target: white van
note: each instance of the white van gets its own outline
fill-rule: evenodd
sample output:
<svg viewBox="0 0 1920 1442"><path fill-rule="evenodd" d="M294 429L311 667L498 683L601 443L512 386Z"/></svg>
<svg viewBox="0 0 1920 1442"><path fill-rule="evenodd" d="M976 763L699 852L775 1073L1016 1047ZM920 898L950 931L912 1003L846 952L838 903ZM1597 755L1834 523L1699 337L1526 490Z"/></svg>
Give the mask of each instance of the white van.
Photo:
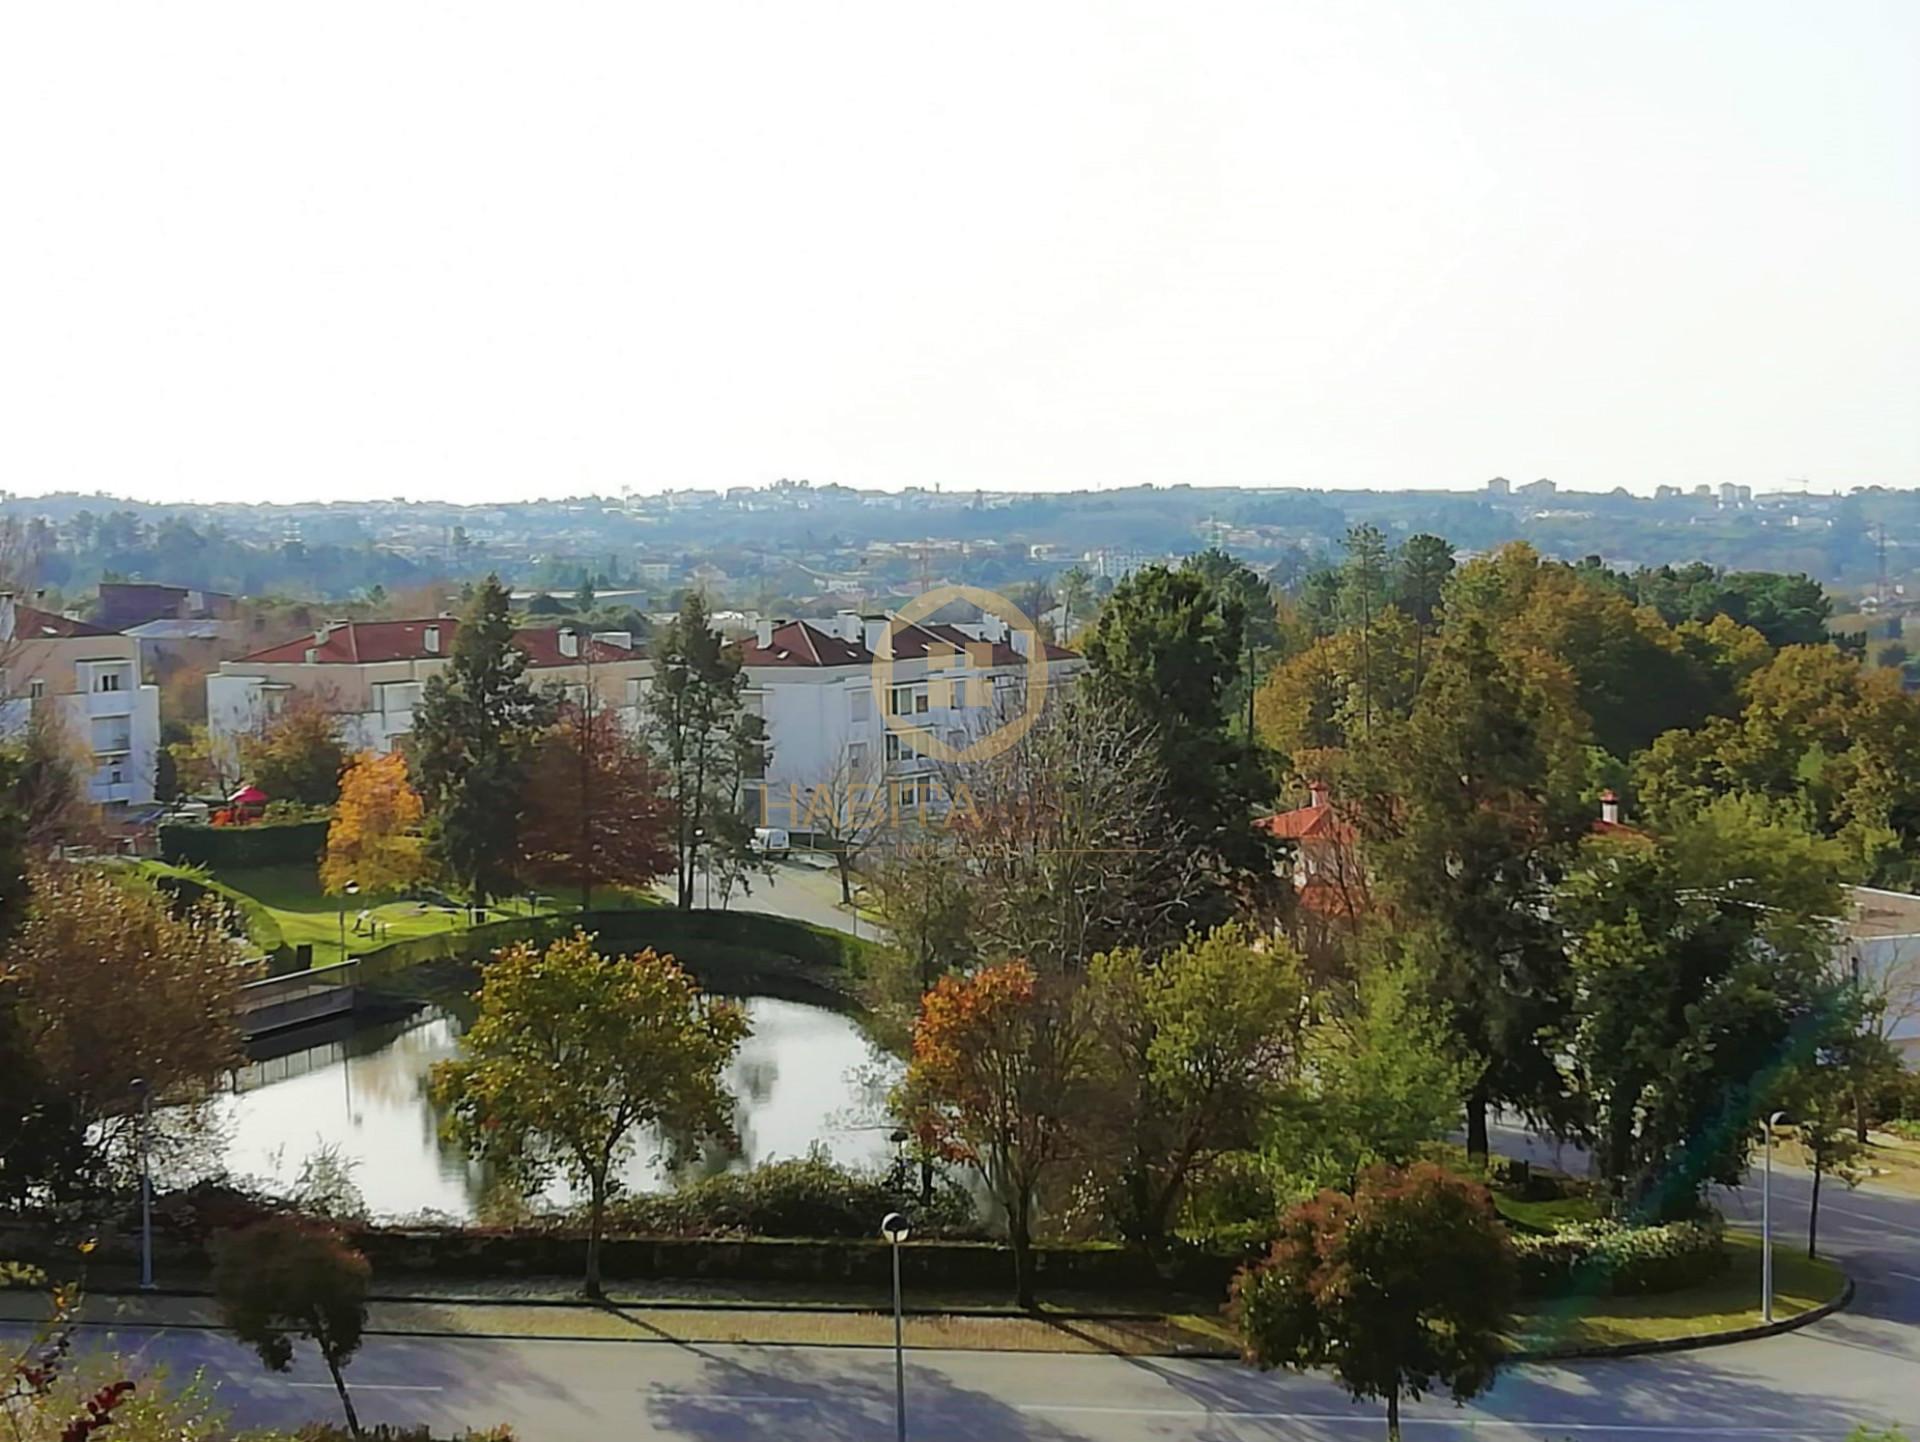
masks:
<svg viewBox="0 0 1920 1442"><path fill-rule="evenodd" d="M756 853L774 860L786 859L790 851L790 838L787 830L780 828L755 828L750 841L750 849Z"/></svg>

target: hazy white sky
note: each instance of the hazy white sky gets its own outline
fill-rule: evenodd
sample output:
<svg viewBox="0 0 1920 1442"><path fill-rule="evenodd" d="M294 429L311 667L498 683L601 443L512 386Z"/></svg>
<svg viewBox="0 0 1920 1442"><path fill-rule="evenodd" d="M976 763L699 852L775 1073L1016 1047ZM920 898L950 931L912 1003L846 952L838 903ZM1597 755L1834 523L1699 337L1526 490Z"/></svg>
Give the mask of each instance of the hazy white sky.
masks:
<svg viewBox="0 0 1920 1442"><path fill-rule="evenodd" d="M1817 487L1920 483L1920 13L1915 0L1356 0L792 3L142 3L13 4L0 25L0 487L218 499L431 495L476 500L807 477L819 483L1059 488L1145 482L1474 486L1495 473L1586 487L1811 477Z"/></svg>

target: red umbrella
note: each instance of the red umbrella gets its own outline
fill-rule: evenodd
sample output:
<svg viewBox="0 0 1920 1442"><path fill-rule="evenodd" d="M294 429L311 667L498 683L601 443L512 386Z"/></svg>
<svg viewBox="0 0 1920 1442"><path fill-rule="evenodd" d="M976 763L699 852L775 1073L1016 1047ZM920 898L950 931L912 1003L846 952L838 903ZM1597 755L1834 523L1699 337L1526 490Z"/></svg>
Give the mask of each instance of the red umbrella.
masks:
<svg viewBox="0 0 1920 1442"><path fill-rule="evenodd" d="M235 806L260 806L266 804L269 799L268 794L248 783L228 797L228 804Z"/></svg>

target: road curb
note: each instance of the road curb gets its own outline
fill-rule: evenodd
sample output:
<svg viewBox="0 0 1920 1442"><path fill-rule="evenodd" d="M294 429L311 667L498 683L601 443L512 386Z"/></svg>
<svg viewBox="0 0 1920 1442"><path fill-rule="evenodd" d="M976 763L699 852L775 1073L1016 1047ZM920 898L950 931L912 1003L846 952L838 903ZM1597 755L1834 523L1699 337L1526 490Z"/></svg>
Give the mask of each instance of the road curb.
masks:
<svg viewBox="0 0 1920 1442"><path fill-rule="evenodd" d="M1674 1338L1509 1352L1504 1360L1509 1363L1538 1363L1625 1357L1696 1350L1777 1336L1793 1331L1829 1316L1849 1305L1855 1294L1855 1280L1843 1273L1843 1287L1833 1299L1788 1318L1746 1327Z"/></svg>

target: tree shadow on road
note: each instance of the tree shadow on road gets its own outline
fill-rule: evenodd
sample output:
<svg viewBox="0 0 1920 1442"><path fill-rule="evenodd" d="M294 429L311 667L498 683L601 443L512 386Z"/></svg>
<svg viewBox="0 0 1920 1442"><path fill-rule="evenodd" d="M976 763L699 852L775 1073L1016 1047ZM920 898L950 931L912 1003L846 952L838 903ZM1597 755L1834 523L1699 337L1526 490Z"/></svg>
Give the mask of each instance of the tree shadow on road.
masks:
<svg viewBox="0 0 1920 1442"><path fill-rule="evenodd" d="M882 1349L849 1351L828 1367L816 1353L767 1349L747 1364L695 1346L707 1365L698 1384L710 1390L655 1389L641 1398L652 1426L700 1442L772 1442L877 1442L894 1435L895 1397L892 1354ZM1016 1404L959 1383L928 1366L916 1364L909 1353L906 1375L908 1430L915 1442L946 1438L1043 1442L1067 1442L1068 1435Z"/></svg>

